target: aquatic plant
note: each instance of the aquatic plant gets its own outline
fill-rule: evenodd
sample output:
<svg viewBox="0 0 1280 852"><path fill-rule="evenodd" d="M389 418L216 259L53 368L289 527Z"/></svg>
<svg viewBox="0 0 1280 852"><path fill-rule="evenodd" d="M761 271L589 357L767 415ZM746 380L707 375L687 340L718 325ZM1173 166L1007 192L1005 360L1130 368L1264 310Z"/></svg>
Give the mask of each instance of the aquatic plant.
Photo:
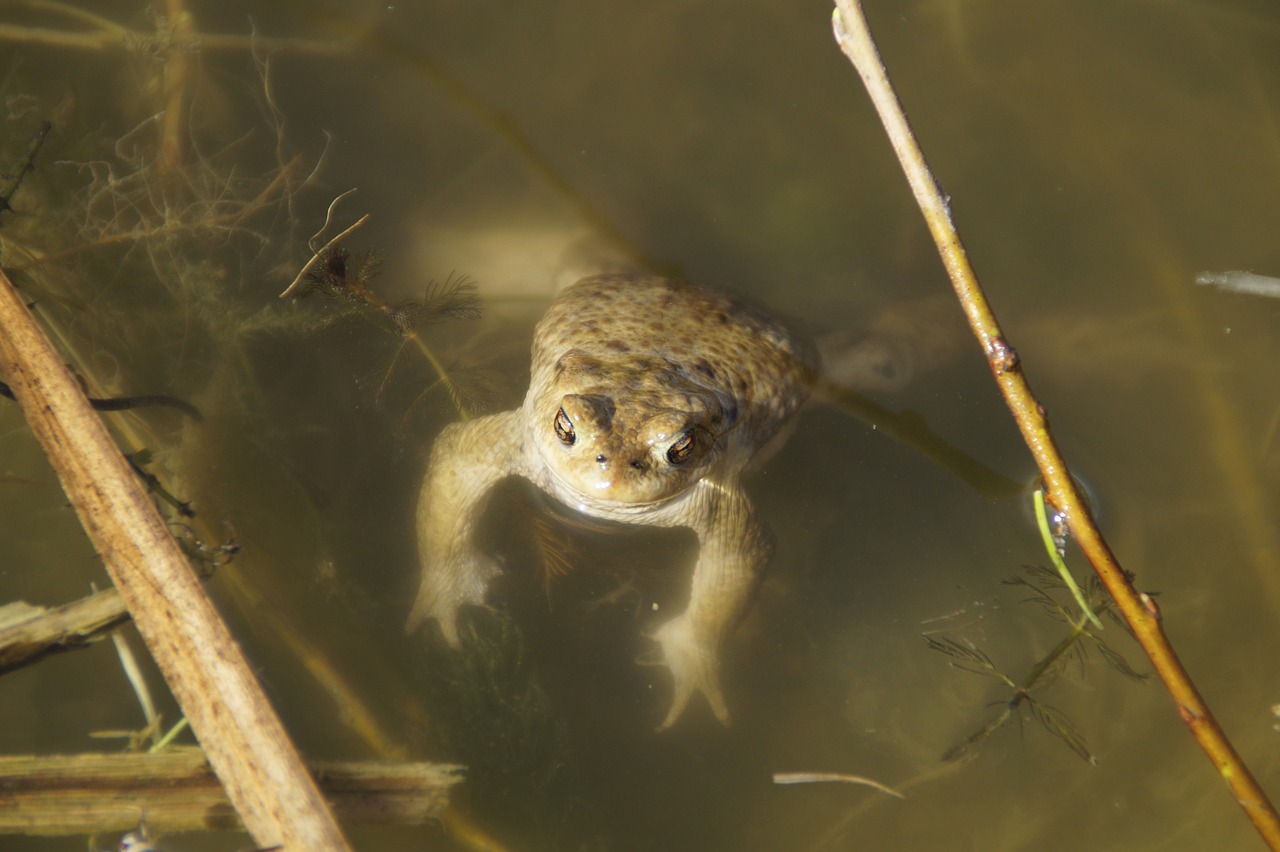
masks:
<svg viewBox="0 0 1280 852"><path fill-rule="evenodd" d="M337 196L329 206L323 226L307 241L313 255L279 296L302 298L314 293L324 296L328 312L316 322L317 328L354 318L382 320L382 328L400 339L378 383L377 398L381 401L407 348L412 347L427 363L437 377L415 395L400 423L402 433L414 408L441 386L462 418L470 418L488 401L492 387L482 366L446 365L422 334L425 326L453 320L473 320L481 317L481 305L475 283L464 274L448 276L443 284L430 280L420 298L405 299L393 305L382 299L370 285L381 271L382 253L370 249L356 256L341 243L369 219L368 213L328 240L321 242L340 202L354 191L350 190Z"/></svg>
<svg viewBox="0 0 1280 852"><path fill-rule="evenodd" d="M468 766L467 784L460 796L460 806L498 834L532 848L615 848L602 840L607 833L591 806L576 772L567 728L541 685L520 628L503 613L470 607L462 612L459 627L466 637L461 651L452 651L439 642L425 644L426 663L420 669L431 712L431 738L437 751Z"/></svg>
<svg viewBox="0 0 1280 852"><path fill-rule="evenodd" d="M1098 632L1093 620L1078 610L1073 612L1057 595L1064 592L1074 601L1074 592L1057 572L1038 565L1026 565L1023 574L1004 579L1004 584L1022 589L1030 594L1022 600L1036 605L1069 627L1066 635L1018 681L1001 670L986 652L969 641L942 636L925 636L929 647L951 658L953 667L994 678L1010 690L1008 698L996 704L1002 708L993 719L942 755L944 762L963 757L1010 721L1021 720L1023 708L1051 734L1059 738L1081 758L1093 764L1097 761L1079 730L1064 712L1044 702L1039 696L1055 682L1071 661L1084 662L1090 647L1094 647L1111 667L1132 680L1143 681L1148 676L1134 670L1120 653L1111 648ZM1092 614L1104 615L1123 626L1105 589L1095 576L1087 581L1084 602Z"/></svg>

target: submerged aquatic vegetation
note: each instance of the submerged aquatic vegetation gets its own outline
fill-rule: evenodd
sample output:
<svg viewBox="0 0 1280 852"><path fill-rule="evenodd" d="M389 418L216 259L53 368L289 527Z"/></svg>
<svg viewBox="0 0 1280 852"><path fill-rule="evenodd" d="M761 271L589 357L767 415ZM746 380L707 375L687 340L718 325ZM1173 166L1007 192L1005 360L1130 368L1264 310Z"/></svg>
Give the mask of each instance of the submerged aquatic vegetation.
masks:
<svg viewBox="0 0 1280 852"><path fill-rule="evenodd" d="M994 678L1011 690L1008 698L996 704L1002 708L992 720L944 753L943 760L950 761L963 757L1010 721L1021 720L1023 707L1050 733L1060 739L1080 757L1091 763L1097 763L1083 736L1065 713L1041 700L1040 694L1055 682L1070 662L1084 663L1090 647L1096 649L1108 665L1129 679L1141 682L1148 676L1137 671L1101 637L1087 616L1073 611L1059 598L1071 596L1071 590L1056 571L1037 565L1026 565L1023 574L1004 579L1003 584L1023 589L1030 594L1023 600L1036 605L1068 626L1068 632L1047 655L1036 663L1025 677L1017 681L1000 669L987 653L971 643L946 637L925 636L929 647L951 658L953 667ZM1123 622L1114 610L1113 603L1099 580L1091 574L1085 588L1085 603L1093 613L1104 615L1123 628Z"/></svg>
<svg viewBox="0 0 1280 852"><path fill-rule="evenodd" d="M321 139L304 141L298 154L271 91L272 59L252 53L255 41L247 36L230 49L244 48L251 84L242 90L213 75L201 80L201 92L223 96L228 111L209 122L196 106L196 78L210 69L192 59L209 44L203 39L177 38L152 52L123 52L121 63L146 72L147 81L121 110L141 109L147 116L100 114L107 98L59 99L41 92L50 83L16 63L0 85L10 115L0 118L10 144L0 148L0 260L99 409L126 413L107 418L137 475L145 481L196 570L223 564L240 546L230 528L247 529L245 549L257 568L288 569L292 564L270 564L294 553L252 533L254 505L237 500L248 492L235 481L236 452L258 452L257 458L286 459L297 424L270 416L299 403L280 394L282 365L263 356L272 347L295 345L319 326L307 310L274 300L281 274L292 276L304 259L298 228L312 219L303 211L325 156ZM330 660L316 635L297 626L297 607L278 605L284 597L267 571L242 572L238 564L219 575L220 592L256 615L251 626L269 634L272 647L315 675L313 688L332 699L345 725L380 754L393 757L402 747L380 728L362 693L345 680L351 674ZM474 286L451 279L412 306L398 306L383 314L402 340L432 321L475 316ZM277 482L290 468L255 469L253 487L298 495L299 503L276 507L275 525L298 525L288 508L307 519L321 513L315 490ZM370 280L376 273L377 257L336 245L326 269L331 278ZM106 21L87 13L78 17L109 28ZM92 82L77 81L89 95L97 94ZM41 11L62 5L28 4Z"/></svg>
<svg viewBox="0 0 1280 852"><path fill-rule="evenodd" d="M33 135L26 151L14 168L9 170L8 179L0 193L0 213L12 212L11 199L20 187L23 181L35 168L35 158L52 128L51 122L45 120L40 122L36 131Z"/></svg>
<svg viewBox="0 0 1280 852"><path fill-rule="evenodd" d="M443 284L429 281L421 298L403 300L393 305L382 298L369 285L381 273L382 253L372 250L355 255L341 243L370 219L368 213L324 243L319 242L332 222L337 205L355 190L349 190L336 197L329 206L323 226L307 242L313 254L280 296L302 298L313 292L324 296L329 307L328 314L316 323L319 328L353 318L381 319L385 328L400 339L378 383L377 397L381 401L407 348L414 347L437 377L414 397L401 421L401 432L406 432L411 412L437 387L443 387L456 410L465 419L472 416L485 404L490 386L482 369L445 364L422 335L424 326L451 320L473 320L481 317L481 306L475 284L465 275L450 275Z"/></svg>
<svg viewBox="0 0 1280 852"><path fill-rule="evenodd" d="M1068 634L1040 661L1022 681L1016 682L996 665L989 655L973 644L945 637L926 636L929 647L952 658L954 667L996 678L1012 691L999 715L942 756L948 762L967 755L971 749L1012 719L1021 720L1020 709L1025 706L1034 719L1069 746L1078 755L1092 764L1097 762L1074 723L1061 711L1045 703L1030 691L1047 689L1056 680L1071 659L1083 662L1089 646L1094 646L1111 666L1127 677L1140 681L1147 677L1136 672L1119 653L1113 650L1098 634L1104 628L1098 614L1105 614L1122 627L1127 626L1114 610L1114 602L1097 576L1091 574L1084 590L1075 580L1065 562L1068 530L1062 513L1049 516L1043 490L1037 488L1032 495L1033 507L1042 542L1054 570L1038 565L1024 565L1024 574L1005 579L1004 584L1023 588L1031 594L1023 601L1033 603L1069 626ZM1064 591L1075 608L1058 599Z"/></svg>
<svg viewBox="0 0 1280 852"><path fill-rule="evenodd" d="M603 841L604 831L577 777L567 728L540 683L520 628L502 613L474 608L462 612L458 627L466 635L462 652L452 651L439 642L424 644L427 661L421 668L431 716L431 736L438 752L467 766L467 785L459 792L462 807L490 829L526 848L614 848Z"/></svg>
<svg viewBox="0 0 1280 852"><path fill-rule="evenodd" d="M1088 603L1082 591L1065 563L1065 555L1067 532L1065 516L1061 513L1055 513L1051 522L1047 514L1046 503L1043 490L1038 488L1033 493L1034 511L1046 551L1062 582L1070 592L1077 607L1093 626L1101 630L1103 625Z"/></svg>

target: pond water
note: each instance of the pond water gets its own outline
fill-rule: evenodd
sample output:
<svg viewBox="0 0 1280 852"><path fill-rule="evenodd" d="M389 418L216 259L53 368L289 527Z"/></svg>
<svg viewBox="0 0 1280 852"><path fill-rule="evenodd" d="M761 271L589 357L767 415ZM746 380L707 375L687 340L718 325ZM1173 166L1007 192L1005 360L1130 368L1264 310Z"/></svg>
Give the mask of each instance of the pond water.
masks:
<svg viewBox="0 0 1280 852"><path fill-rule="evenodd" d="M952 761L941 758L993 719L1070 630L1037 593L1051 584L1023 567L1048 561L1029 509L1034 467L949 294L945 275L857 76L830 38L830 6L820 2L308 2L187 4L193 31L167 30L182 5L99 2L92 16L55 3L5 6L4 99L0 170L11 176L40 120L55 125L0 229L0 257L96 394L174 394L202 408L201 424L164 410L108 415L125 438L154 451L147 468L198 514L175 531L241 551L207 583L302 751L318 760L405 757L467 764L451 819L423 827L350 826L356 849L983 850L1207 850L1263 848L1154 677L1132 679L1151 668L1124 628L1112 622L1029 688L1032 699ZM1197 287L1196 272L1240 269L1280 276L1280 11L1264 1L867 2L870 25L992 302L1121 563L1160 604L1169 634L1200 689L1265 789L1280 794L1280 641L1280 302ZM905 387L872 395L896 420L817 403L747 487L778 543L767 579L724 654L730 728L697 702L671 731L656 734L671 689L663 669L635 664L653 648L646 636L686 595L695 542L682 532L580 530L516 483L498 490L479 538L508 568L476 625L480 650L463 659L402 628L417 582L412 509L430 443L460 412L513 408L526 387L530 332L559 280L619 261L739 292L818 332L886 333L907 348L917 368ZM59 605L109 582L14 404L0 406L0 600ZM0 754L117 750L92 732L141 728L141 711L108 641L0 677ZM345 281L367 283L386 310L349 296L280 300L338 197L320 244L369 213L349 237ZM774 785L774 772L862 775L902 791L903 800L851 784ZM244 835L170 833L160 845L175 852L247 848ZM966 479L919 444L927 433L988 474ZM0 839L4 850L85 850L82 837ZM440 307L463 275L476 284L481 316ZM154 668L144 665L167 723L180 716ZM44 31L113 33L97 47ZM112 848L122 829L104 830L87 848ZM1066 561L1082 580L1089 565L1070 547ZM397 332L416 317L417 343Z"/></svg>

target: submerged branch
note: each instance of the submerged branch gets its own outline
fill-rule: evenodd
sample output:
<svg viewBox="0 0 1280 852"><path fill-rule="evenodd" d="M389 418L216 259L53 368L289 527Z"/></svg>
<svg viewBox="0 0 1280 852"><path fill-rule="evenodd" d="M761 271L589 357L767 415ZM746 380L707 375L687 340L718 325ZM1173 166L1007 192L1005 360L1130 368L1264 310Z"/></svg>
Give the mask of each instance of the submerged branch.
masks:
<svg viewBox="0 0 1280 852"><path fill-rule="evenodd" d="M0 814L0 833L54 836L133 829L144 816L147 826L162 833L216 829L241 830L242 826L200 749L181 747L154 754L128 753L0 756L0 788L6 791ZM377 762L312 763L309 768L336 812L345 820L385 824L420 825L439 819L446 811L451 788L461 780L460 768L450 764Z"/></svg>
<svg viewBox="0 0 1280 852"><path fill-rule="evenodd" d="M1136 592L1100 532L1050 432L1044 407L1037 401L1022 370L1019 355L1005 337L973 271L950 215L950 210L909 127L866 24L859 0L837 0L833 23L836 41L861 76L901 163L971 327L988 360L997 383L1040 470L1050 503L1065 516L1067 525L1171 695L1183 721L1207 755L1256 829L1272 849L1280 850L1280 816L1217 723L1163 631L1159 609L1151 598Z"/></svg>

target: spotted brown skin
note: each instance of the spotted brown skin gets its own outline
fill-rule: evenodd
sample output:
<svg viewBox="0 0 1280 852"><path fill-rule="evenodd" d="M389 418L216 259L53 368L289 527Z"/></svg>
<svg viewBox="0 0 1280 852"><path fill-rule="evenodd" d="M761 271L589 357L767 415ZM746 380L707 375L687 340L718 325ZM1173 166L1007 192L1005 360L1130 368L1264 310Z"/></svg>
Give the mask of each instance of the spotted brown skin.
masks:
<svg viewBox="0 0 1280 852"><path fill-rule="evenodd" d="M729 721L719 681L719 654L724 640L741 617L770 553L769 541L739 483L743 472L758 450L773 438L807 398L817 364L809 346L762 312L715 291L663 278L635 275L603 275L583 279L561 292L535 329L530 386L522 408L448 426L436 441L422 489L417 520L423 580L407 626L410 631L435 618L450 645L458 647L457 612L463 604L482 604L488 582L500 569L472 543L473 529L491 487L501 479L520 475L568 506L590 516L629 523L694 529L700 543L688 608L660 627L655 635L674 680L674 696L661 728L674 724L696 691L704 695L718 719Z"/></svg>

